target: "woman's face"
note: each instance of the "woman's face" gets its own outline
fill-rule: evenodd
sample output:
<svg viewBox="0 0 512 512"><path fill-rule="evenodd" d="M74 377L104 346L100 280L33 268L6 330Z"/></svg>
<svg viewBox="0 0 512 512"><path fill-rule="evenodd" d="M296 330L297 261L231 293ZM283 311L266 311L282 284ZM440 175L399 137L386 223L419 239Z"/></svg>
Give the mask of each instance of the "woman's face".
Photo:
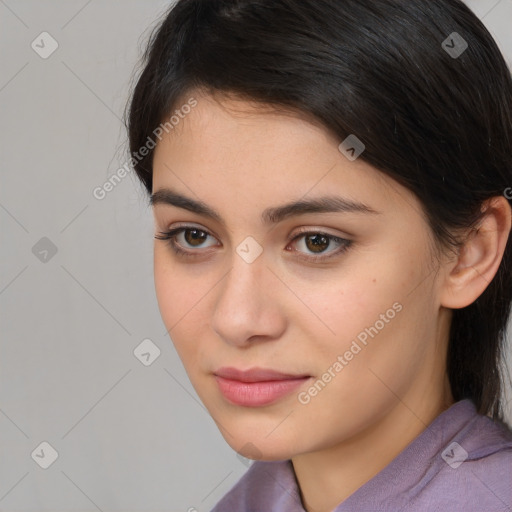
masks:
<svg viewBox="0 0 512 512"><path fill-rule="evenodd" d="M229 444L236 450L252 458L281 459L334 446L357 433L373 427L391 411L400 406L420 415L414 404L437 404L445 381L445 346L449 322L439 300L442 272L436 272L429 231L418 200L409 191L358 158L352 162L337 148L341 142L320 127L293 116L261 111L244 102L225 98L221 106L208 96L196 96L197 104L155 148L153 183L155 235L183 226L173 240L188 256L174 253L168 240L154 239L155 286L161 315L193 385ZM217 218L165 201L165 189L207 206ZM307 203L329 196L328 211L307 207ZM296 202L300 206L269 215L268 211ZM344 200L360 207L343 207ZM339 212L332 207L338 197Z"/></svg>

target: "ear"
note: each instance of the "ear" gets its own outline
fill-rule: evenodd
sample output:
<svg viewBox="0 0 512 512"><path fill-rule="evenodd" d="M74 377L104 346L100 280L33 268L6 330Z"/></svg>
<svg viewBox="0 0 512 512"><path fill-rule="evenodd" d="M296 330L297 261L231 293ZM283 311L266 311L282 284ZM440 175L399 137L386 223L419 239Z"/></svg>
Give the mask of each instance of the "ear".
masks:
<svg viewBox="0 0 512 512"><path fill-rule="evenodd" d="M477 227L470 232L455 261L451 261L446 267L446 277L444 281L440 299L443 307L456 309L466 307L472 303L483 293L494 277L498 270L504 253L511 228L511 207L506 198L502 196L496 196L489 199L482 204L483 218Z"/></svg>

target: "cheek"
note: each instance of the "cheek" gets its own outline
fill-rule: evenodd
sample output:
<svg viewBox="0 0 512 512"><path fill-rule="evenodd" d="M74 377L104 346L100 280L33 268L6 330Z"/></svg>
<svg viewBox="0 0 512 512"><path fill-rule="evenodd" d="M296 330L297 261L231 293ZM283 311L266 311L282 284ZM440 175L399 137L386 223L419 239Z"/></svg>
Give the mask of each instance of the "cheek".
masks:
<svg viewBox="0 0 512 512"><path fill-rule="evenodd" d="M198 276L194 276L182 266L172 263L170 257L163 248L155 247L154 254L154 276L155 290L161 317L172 341L180 357L186 366L198 349L198 343L193 342L200 339L197 333L204 320L198 307L202 300L205 300L209 290L208 280Z"/></svg>
<svg viewBox="0 0 512 512"><path fill-rule="evenodd" d="M294 289L299 297L304 297L304 302L307 308L303 308L305 313L299 316L295 313L291 318L302 318L302 328L306 332L310 332L310 339L315 339L318 343L316 351L321 350L332 354L349 348L350 342L360 334L364 339L364 329L373 325L378 320L380 328L380 315L385 313L401 295L395 278L391 274L385 275L378 273L374 266L370 265L359 269L354 269L348 274L333 278L322 286L317 283L308 283L296 284ZM389 314L394 315L394 310Z"/></svg>
<svg viewBox="0 0 512 512"><path fill-rule="evenodd" d="M414 359L421 350L419 331L426 317L423 305L418 303L418 299L424 291L419 289L417 293L410 293L413 287L410 283L420 282L420 271L416 262L411 261L409 256L395 253L391 259L368 262L340 278L332 280L329 286L310 286L306 304L313 313L302 316L301 329L314 344L310 349L317 357L315 368L320 374L328 370L342 355L347 362L343 372L347 378L367 376L369 368L386 369L386 374L393 374L393 368L399 368L404 357ZM302 296L306 291L305 287L298 295Z"/></svg>
<svg viewBox="0 0 512 512"><path fill-rule="evenodd" d="M342 286L336 286L328 296L323 298L323 320L335 331L335 335L311 337L315 342L314 351L318 357L315 367L317 371L316 377L330 379L329 388L316 403L319 408L326 407L333 396L356 408L362 401L370 400L377 407L380 401L393 396L389 389L400 391L413 380L425 358L432 327L429 321L433 313L428 308L428 281L411 293L411 280L405 278L408 273L404 262L386 262L381 273L373 272L366 276L358 275L344 281ZM332 379L324 373L330 371L337 376Z"/></svg>

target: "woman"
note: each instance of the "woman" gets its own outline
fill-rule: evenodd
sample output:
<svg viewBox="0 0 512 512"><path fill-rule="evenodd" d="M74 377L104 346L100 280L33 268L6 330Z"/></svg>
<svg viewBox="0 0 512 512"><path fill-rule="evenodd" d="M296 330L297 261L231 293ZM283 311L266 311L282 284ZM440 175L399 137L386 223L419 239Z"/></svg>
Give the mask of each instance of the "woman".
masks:
<svg viewBox="0 0 512 512"><path fill-rule="evenodd" d="M492 37L472 12L459 0L178 0L152 36L129 108L129 135L133 167L150 197L155 219L154 276L160 312L193 385L231 448L256 462L215 507L214 512L273 511L504 511L512 508L512 433L503 416L501 364L512 297L511 249L512 123L512 77Z"/></svg>

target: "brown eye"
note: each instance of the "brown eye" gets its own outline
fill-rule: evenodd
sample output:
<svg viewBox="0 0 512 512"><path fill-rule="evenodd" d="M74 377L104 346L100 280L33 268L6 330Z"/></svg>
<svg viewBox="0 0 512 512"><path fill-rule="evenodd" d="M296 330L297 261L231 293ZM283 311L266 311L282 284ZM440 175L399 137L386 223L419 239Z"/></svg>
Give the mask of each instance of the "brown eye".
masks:
<svg viewBox="0 0 512 512"><path fill-rule="evenodd" d="M330 238L322 234L314 234L312 235L307 235L305 238L306 247L313 252L318 253L322 252L329 247L330 243Z"/></svg>
<svg viewBox="0 0 512 512"><path fill-rule="evenodd" d="M183 229L184 237L185 241L190 245L196 247L201 245L209 235L204 231L197 229Z"/></svg>
<svg viewBox="0 0 512 512"><path fill-rule="evenodd" d="M207 231L194 227L179 227L165 232L161 232L153 238L167 241L170 247L177 255L194 257L195 256L199 256L202 251L194 249L190 250L190 248L196 248L209 247L212 245L203 245L205 241L209 237L214 238ZM179 240L181 238L184 240Z"/></svg>
<svg viewBox="0 0 512 512"><path fill-rule="evenodd" d="M347 250L352 241L321 232L311 231L301 233L292 240L293 244L300 247L293 252L298 253L298 258L307 261L319 261L327 259L340 254ZM330 251L328 250L334 243L335 249Z"/></svg>

